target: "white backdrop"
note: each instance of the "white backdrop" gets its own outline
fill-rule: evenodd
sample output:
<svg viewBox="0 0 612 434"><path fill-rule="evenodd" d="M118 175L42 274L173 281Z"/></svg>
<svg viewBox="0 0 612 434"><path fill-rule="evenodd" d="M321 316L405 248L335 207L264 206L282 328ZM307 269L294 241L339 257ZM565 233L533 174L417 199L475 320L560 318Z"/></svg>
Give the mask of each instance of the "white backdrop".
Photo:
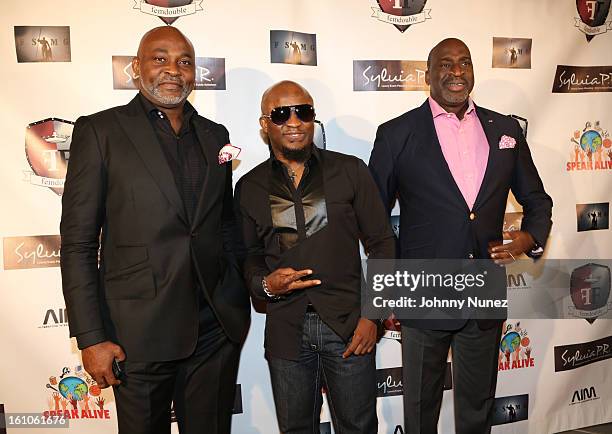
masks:
<svg viewBox="0 0 612 434"><path fill-rule="evenodd" d="M573 153L573 133L598 120L603 130L612 129L611 93L552 94L551 90L557 65L612 65L612 32L602 33L589 42L573 23L577 13L574 0L501 0L427 1L431 18L400 33L395 27L371 17L375 0L204 1L203 10L180 18L173 23L193 41L198 56L225 58L227 91L195 91L189 99L201 114L228 126L232 143L244 149L234 173L234 181L268 156L266 147L259 137L259 102L262 91L279 79L293 79L304 85L313 95L318 116L326 125L328 148L368 159L377 125L423 103L426 92L353 92L353 60L425 60L431 47L447 36L461 37L472 50L476 81L473 97L476 103L500 112L517 114L529 120L528 142L546 188L554 200L553 227L546 253L549 258L612 258L612 236L609 229L577 233L575 204L610 202L612 179L610 170L568 172L565 168ZM39 413L56 408L53 394L65 366L79 378L79 354L58 311L63 308L59 267L9 269L16 258L11 238L59 234L60 197L50 190L24 181L23 172L30 170L24 150L26 125L52 117L68 120L130 101L135 91L113 89L111 56L135 54L141 34L163 22L134 8L134 0L79 1L75 0L4 1L0 16L0 43L2 95L0 123L2 154L0 161L0 237L4 238L3 267L0 271L0 340L3 349L0 364L0 401L6 413L24 412ZM554 347L612 337L612 322L600 319L592 323L582 320L520 320L523 339L526 335L533 366L500 371L497 397L529 394L528 419L495 427L494 433L549 433L612 421L612 360L604 360L572 370L555 373ZM267 367L263 357L263 316L256 313L243 353L240 372L243 412L234 417L233 432L243 434L277 432ZM17 63L13 26L70 26L71 63ZM270 64L270 30L288 30L316 34L318 66ZM111 392L89 389L89 403L77 402L79 410L103 407L107 411L72 420L71 433L108 433L116 431L116 413ZM531 69L492 69L492 37L532 38ZM380 433L402 433L401 396L379 398ZM392 339L382 339L377 356L379 369L401 366L398 342ZM439 432L453 433L452 394L445 392ZM594 387L597 399L572 401L575 391ZM507 210L520 211L512 199Z"/></svg>

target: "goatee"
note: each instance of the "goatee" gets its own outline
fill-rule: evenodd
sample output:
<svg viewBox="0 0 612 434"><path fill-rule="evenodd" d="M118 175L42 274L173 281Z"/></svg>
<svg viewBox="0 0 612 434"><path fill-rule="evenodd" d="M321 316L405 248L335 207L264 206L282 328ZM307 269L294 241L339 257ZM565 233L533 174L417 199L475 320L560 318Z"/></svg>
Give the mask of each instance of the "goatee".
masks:
<svg viewBox="0 0 612 434"><path fill-rule="evenodd" d="M300 149L294 149L288 148L283 146L281 149L281 153L286 160L301 163L306 162L310 157L312 150L312 143Z"/></svg>

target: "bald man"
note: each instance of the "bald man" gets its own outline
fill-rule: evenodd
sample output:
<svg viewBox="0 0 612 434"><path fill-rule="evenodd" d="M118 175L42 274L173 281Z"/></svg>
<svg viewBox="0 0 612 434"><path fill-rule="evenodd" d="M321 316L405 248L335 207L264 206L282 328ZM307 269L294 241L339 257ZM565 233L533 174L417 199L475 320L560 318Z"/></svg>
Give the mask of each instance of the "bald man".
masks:
<svg viewBox="0 0 612 434"><path fill-rule="evenodd" d="M279 429L284 434L319 434L319 418L322 402L321 388L325 385L335 432L348 434L377 434L375 349L377 334L377 321L361 317L360 301L361 267L359 244L361 239L370 258L393 258L394 252L393 235L375 184L364 162L355 157L317 148L313 143L315 112L312 96L298 83L283 81L268 89L262 97L260 125L270 147L270 157L240 179L236 187L236 205L248 254L244 268L246 280L255 299L266 302L265 354L268 361Z"/></svg>
<svg viewBox="0 0 612 434"><path fill-rule="evenodd" d="M430 88L430 96L421 106L379 126L369 164L389 215L398 197L400 208L400 259L489 259L503 264L525 253L535 257L541 255L551 227L552 200L545 192L519 124L512 118L475 105L469 96L474 86L474 74L470 51L464 42L451 37L436 45L429 54L425 79ZM410 434L436 434L449 349L452 348L455 425L457 434L490 434L494 406L499 348L502 321L493 319L401 319L405 433ZM502 233L506 204L510 189L523 208L522 230Z"/></svg>
<svg viewBox="0 0 612 434"><path fill-rule="evenodd" d="M134 79L140 91L127 105L80 117L75 124L63 201L61 228L63 291L69 316L70 332L82 353L84 368L102 388L114 386L120 434L170 433L170 408L173 401L181 433L229 433L240 349L248 329L250 306L248 294L237 267L242 244L236 234L232 200L232 163L220 163L219 150L230 141L225 127L200 116L186 99L194 88L195 58L193 44L176 28L166 26L153 29L144 35L133 63Z"/></svg>

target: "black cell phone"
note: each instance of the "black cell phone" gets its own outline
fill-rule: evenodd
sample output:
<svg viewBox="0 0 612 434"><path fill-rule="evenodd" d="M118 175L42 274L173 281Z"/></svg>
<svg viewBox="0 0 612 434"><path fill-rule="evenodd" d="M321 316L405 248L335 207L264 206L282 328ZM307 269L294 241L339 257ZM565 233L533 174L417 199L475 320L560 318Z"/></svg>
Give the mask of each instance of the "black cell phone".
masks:
<svg viewBox="0 0 612 434"><path fill-rule="evenodd" d="M123 372L119 365L119 363L117 359L113 359L112 368L113 373L116 378L120 380L123 375Z"/></svg>

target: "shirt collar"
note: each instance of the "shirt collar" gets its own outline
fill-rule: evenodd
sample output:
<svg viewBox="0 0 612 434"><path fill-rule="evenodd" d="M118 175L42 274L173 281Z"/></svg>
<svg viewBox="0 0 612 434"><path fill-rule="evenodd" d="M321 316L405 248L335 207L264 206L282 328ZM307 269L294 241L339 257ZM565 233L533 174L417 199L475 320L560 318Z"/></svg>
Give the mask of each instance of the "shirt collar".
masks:
<svg viewBox="0 0 612 434"><path fill-rule="evenodd" d="M159 116L160 111L163 114L157 107L140 92L139 93L139 98L144 109L147 114L150 115ZM189 101L185 101L183 109L184 120L188 123L193 115L198 113L193 106Z"/></svg>
<svg viewBox="0 0 612 434"><path fill-rule="evenodd" d="M452 114L445 110L430 96L428 99L433 119L443 115ZM464 116L468 116L472 114L475 110L475 106L471 97L468 97L468 107L466 111Z"/></svg>

